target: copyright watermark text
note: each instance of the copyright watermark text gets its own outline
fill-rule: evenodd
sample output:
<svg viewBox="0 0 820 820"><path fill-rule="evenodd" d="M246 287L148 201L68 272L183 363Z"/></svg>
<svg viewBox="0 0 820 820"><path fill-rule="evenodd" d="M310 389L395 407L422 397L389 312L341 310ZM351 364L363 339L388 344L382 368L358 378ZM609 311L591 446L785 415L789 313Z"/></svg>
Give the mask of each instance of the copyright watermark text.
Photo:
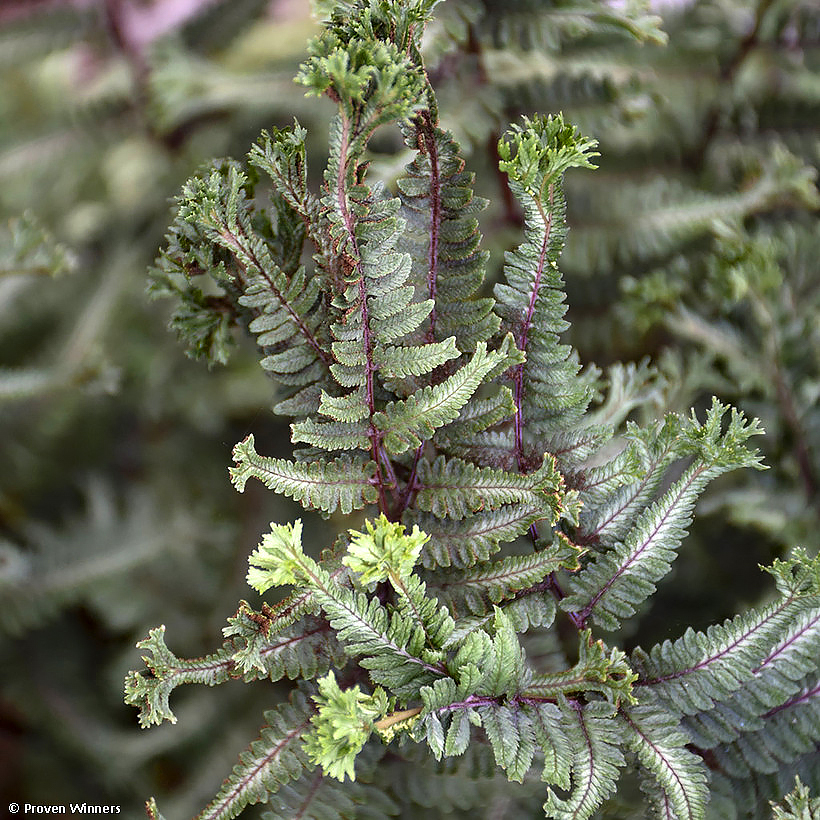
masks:
<svg viewBox="0 0 820 820"><path fill-rule="evenodd" d="M41 815L54 814L69 814L78 815L92 814L115 815L121 813L120 805L104 804L72 803L62 804L47 804L19 803L13 802L8 804L8 810L11 815L26 814L30 815L35 814Z"/></svg>

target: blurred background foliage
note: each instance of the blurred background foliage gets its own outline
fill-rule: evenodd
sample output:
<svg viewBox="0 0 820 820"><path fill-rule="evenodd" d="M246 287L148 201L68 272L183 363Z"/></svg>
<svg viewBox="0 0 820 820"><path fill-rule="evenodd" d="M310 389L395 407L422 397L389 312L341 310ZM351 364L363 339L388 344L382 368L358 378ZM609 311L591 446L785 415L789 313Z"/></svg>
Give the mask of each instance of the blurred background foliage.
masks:
<svg viewBox="0 0 820 820"><path fill-rule="evenodd" d="M142 732L120 696L123 673L140 664L133 643L164 622L180 655L204 654L220 644L220 628L250 591L244 584L246 559L268 521L290 521L300 513L254 484L240 497L226 480L232 445L251 430L269 454L287 454L287 430L268 410L274 396L249 346L239 342L228 365L210 370L187 358L166 326L173 306L146 296L146 276L170 219L172 199L185 179L211 156L243 156L261 129L300 120L313 136L312 175L320 179L330 107L307 99L291 81L324 3L294 0L6 0L0 6L0 660L0 792L8 801L118 803L130 819L153 793L171 818L193 815L206 803L258 727L262 710L283 697L263 684L177 694L179 724ZM482 218L493 278L521 222L495 161L499 133L522 113L559 111L600 143L600 170L568 179L570 238L563 262L573 326L569 338L586 362L653 361L632 371L636 419L705 404L713 393L763 420L768 471L728 477L708 492L672 578L661 587L652 614L627 641L647 643L725 618L765 592L758 566L798 544L816 551L820 542L820 254L816 168L820 156L820 10L814 0L690 0L647 5L637 0L446 0L425 38L428 71L439 93L442 122L456 133L489 206ZM376 137L371 173L389 183L409 157L396 131ZM313 526L317 544L329 543L344 521ZM630 816L615 802L610 816Z"/></svg>

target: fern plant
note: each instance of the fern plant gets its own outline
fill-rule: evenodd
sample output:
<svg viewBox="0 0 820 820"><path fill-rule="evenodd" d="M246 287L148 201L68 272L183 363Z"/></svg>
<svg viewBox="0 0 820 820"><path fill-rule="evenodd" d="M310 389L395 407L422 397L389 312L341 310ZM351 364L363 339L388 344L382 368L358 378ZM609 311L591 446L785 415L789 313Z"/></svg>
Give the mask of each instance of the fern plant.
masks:
<svg viewBox="0 0 820 820"><path fill-rule="evenodd" d="M126 701L139 708L142 727L176 720L169 698L181 684L292 680L289 696L267 712L260 737L249 746L200 818L233 818L251 803L269 803L272 818L429 816L430 805L457 816L485 808L489 816L536 816L576 820L645 806L664 818L761 817L761 795L780 800L797 774L815 787L820 736L820 562L800 550L767 568L776 585L769 601L707 630L627 653L624 624L644 613L657 584L669 573L704 487L732 469L763 466L748 441L762 432L758 423L716 400L702 414L670 414L643 426L621 422L642 398L640 368L614 368L603 400L600 374L559 339L568 326L558 262L567 233L563 177L572 168L592 168L596 145L558 115L526 117L498 141L499 167L524 214L524 234L489 296L477 214L482 208L454 138L440 127L436 100L418 47L436 0L336 2L296 80L335 103L323 186L315 193L306 182L307 131L298 124L264 134L243 163L218 161L186 183L151 288L178 299L173 324L193 355L216 363L228 358L236 327L254 335L264 369L280 387L274 412L291 418L292 458L260 454L252 433L235 446L231 481L240 492L253 480L338 524L336 540L317 544L310 519L272 524L250 557L248 584L261 595L278 590L257 608L242 601L214 654L186 661L171 651L159 626L141 644L146 668L126 677ZM368 182L368 144L377 128L395 123L415 155L393 190ZM636 799L617 784L635 774L644 796Z"/></svg>

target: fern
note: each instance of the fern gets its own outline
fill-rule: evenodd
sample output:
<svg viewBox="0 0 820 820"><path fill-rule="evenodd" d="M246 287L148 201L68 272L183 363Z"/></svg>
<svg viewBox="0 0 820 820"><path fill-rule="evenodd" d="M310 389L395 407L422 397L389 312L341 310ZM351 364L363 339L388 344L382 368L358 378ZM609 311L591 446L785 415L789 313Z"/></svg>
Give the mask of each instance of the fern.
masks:
<svg viewBox="0 0 820 820"><path fill-rule="evenodd" d="M482 282L487 253L478 250L481 238L475 214L485 207L485 201L472 197L472 176L464 170L464 161L452 136L438 127L433 110L422 110L404 129L407 146L417 151L414 161L408 166L406 175L396 180L406 223L402 246L411 255L414 285L433 302L426 331L427 340L445 339L452 332L460 351L473 350L478 342L486 341L499 327L491 299L476 297Z"/></svg>
<svg viewBox="0 0 820 820"><path fill-rule="evenodd" d="M721 434L721 425L726 409L715 400L702 427L694 418L680 432L684 450L696 454L693 463L668 491L638 516L621 542L595 560L573 579L570 595L561 603L568 611L575 612L584 624L591 616L605 628L614 629L618 624L618 619L632 615L636 605L654 591L653 584L667 573L674 556L674 551L691 519L694 502L707 483L727 471L738 467L759 465L759 460L742 446L750 436L761 432L755 422L748 426L742 415L733 410L726 433Z"/></svg>
<svg viewBox="0 0 820 820"><path fill-rule="evenodd" d="M786 806L773 806L774 810L773 816L774 820L809 820L820 811L820 800L810 797L808 790L797 776L794 789L785 799Z"/></svg>
<svg viewBox="0 0 820 820"><path fill-rule="evenodd" d="M218 820L235 817L248 805L267 801L270 795L277 792L281 786L299 778L304 770L309 772L312 768L302 748L301 736L310 724L311 706L305 696L300 692L296 691L289 702L265 713L266 724L261 731L260 738L248 747L214 799L197 817L201 820Z"/></svg>
<svg viewBox="0 0 820 820"><path fill-rule="evenodd" d="M550 792L544 807L547 817L563 820L570 818L589 817L615 789L620 768L624 765L624 757L619 747L621 742L611 708L606 704L598 702L587 705L576 702L562 706L560 726L566 735L570 752L570 762L572 785L569 795L565 798L559 798L555 792Z"/></svg>
<svg viewBox="0 0 820 820"><path fill-rule="evenodd" d="M439 125L437 100L422 59L421 36L435 2L332 2L296 80L336 105L321 189L311 193L305 172L307 131L299 125L265 134L248 158L261 176L224 161L187 184L159 269L190 308L173 320L198 351L219 362L229 329L243 327L255 337L262 365L279 390L276 412L291 417L292 459L259 455L252 433L234 447L233 485L243 492L250 478L326 517L351 523L325 554L309 523L272 524L249 559L248 585L280 602L255 611L245 602L229 623L221 650L197 660L179 660L156 629L145 642L147 672L128 675L125 699L142 709L142 724L174 719L168 698L177 684L296 678L290 703L280 705L201 817L231 818L252 802L268 802L277 816L396 816L419 802L394 787L375 799L376 773L403 770L417 762L521 785L519 808L538 804L552 820L592 818L617 792L621 772L637 770L648 805L661 817L704 820L714 782L781 774L811 758L816 749L818 563L802 551L769 567L779 591L775 600L714 627L626 655L622 622L640 614L677 557L705 486L736 468L762 466L747 442L762 432L757 421L715 399L703 416L668 413L663 419L624 423L633 410L658 402L662 381L647 364L610 367L605 378L565 342L565 289L558 265L567 233L564 176L572 168L591 168L596 144L559 116L526 116L496 142L500 171L523 213L524 240L510 253L489 298L475 213L482 208L454 138ZM634 10L600 12L584 6L554 17L581 35L614 27L640 38L659 39L652 18ZM372 183L368 165L373 134L387 123L397 123L414 157L395 183ZM207 273L220 289L217 301L198 296L190 280ZM304 263L306 242L313 246L312 267ZM664 214L656 212L653 230L662 231Z"/></svg>

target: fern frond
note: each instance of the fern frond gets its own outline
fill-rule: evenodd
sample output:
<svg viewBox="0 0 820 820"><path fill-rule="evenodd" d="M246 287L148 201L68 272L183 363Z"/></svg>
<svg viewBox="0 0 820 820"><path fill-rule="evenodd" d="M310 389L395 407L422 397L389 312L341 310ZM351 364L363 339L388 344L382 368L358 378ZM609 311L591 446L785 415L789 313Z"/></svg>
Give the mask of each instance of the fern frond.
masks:
<svg viewBox="0 0 820 820"><path fill-rule="evenodd" d="M498 605L509 619L517 633L523 633L538 627L548 627L553 623L556 612L555 599L547 594L540 583L519 593L511 600L502 602ZM485 629L494 618L494 610L488 610L484 615L461 617L457 620L449 644L454 645L477 631Z"/></svg>
<svg viewBox="0 0 820 820"><path fill-rule="evenodd" d="M239 304L252 309L256 314L248 329L257 335L257 345L268 354L261 362L263 368L287 384L309 384L327 372L329 359L322 336L325 317L319 294L321 285L320 277L307 277L303 267L297 267L304 231L303 224L290 226L291 213L282 202L278 210L278 237L281 242L290 227L290 235L278 257L283 264L277 264L270 249L256 233L251 224L245 190L247 176L230 164L225 179L219 171L212 172L194 198L180 204L181 217L194 221L209 240L232 255L238 270L243 294L238 300Z"/></svg>
<svg viewBox="0 0 820 820"><path fill-rule="evenodd" d="M735 778L750 778L757 772L772 773L808 754L816 756L817 748L816 733L820 720L820 679L815 671L805 682L800 691L781 705L771 710L763 716L763 728L743 734L733 743L717 747L713 752L722 769Z"/></svg>
<svg viewBox="0 0 820 820"><path fill-rule="evenodd" d="M73 251L63 244L58 242L52 235L36 218L32 213L27 212L20 217L10 220L7 228L0 229L0 278L12 275L59 275L76 270L78 261Z"/></svg>
<svg viewBox="0 0 820 820"><path fill-rule="evenodd" d="M621 702L634 703L636 699L633 694L632 688L637 676L630 667L625 654L616 648L609 649L601 640L593 641L590 630L583 630L579 637L579 660L572 668L559 672L534 676L528 684L524 694L528 697L557 698L561 695L568 695L574 692L596 691L602 694L617 707Z"/></svg>
<svg viewBox="0 0 820 820"><path fill-rule="evenodd" d="M262 814L263 820L279 820L286 817L302 820L347 820L352 817L368 820L384 820L398 815L400 809L380 785L372 783L363 783L361 775L358 771L356 781L339 782L317 771L307 777L281 787L268 801L269 810Z"/></svg>
<svg viewBox="0 0 820 820"><path fill-rule="evenodd" d="M704 634L690 629L674 643L667 641L653 648L648 655L637 649L633 654L633 661L642 678L640 685L650 686L653 692L683 714L692 714L711 707L713 702L724 699L742 686L744 679L752 677L754 670L766 656L773 643L805 605L804 601L794 597L782 599L766 608L738 616L722 625L711 626Z"/></svg>
<svg viewBox="0 0 820 820"><path fill-rule="evenodd" d="M596 701L586 704L571 701L561 704L561 728L567 738L571 752L570 761L572 784L568 795L564 798L559 797L556 792L550 791L543 807L547 815L552 820L587 820L611 793L615 790L620 769L626 764L621 749L623 742L623 731L618 723L612 719L614 709L608 704Z"/></svg>
<svg viewBox="0 0 820 820"><path fill-rule="evenodd" d="M729 699L715 704L714 708L684 719L685 727L699 749L709 749L721 743L732 742L743 733L763 729L763 715L782 704L798 691L806 675L817 668L816 648L820 639L820 598L813 607L809 598L805 603L809 608L792 616L788 629L784 630L761 663L754 668L752 678Z"/></svg>
<svg viewBox="0 0 820 820"><path fill-rule="evenodd" d="M319 509L329 513L338 508L347 513L354 509L360 509L378 499L378 493L373 481L376 466L371 462L363 463L339 458L331 462L301 463L261 456L256 452L253 434L235 446L233 455L236 465L230 471L232 483L242 493L248 478L257 478L270 489L294 499L308 509Z"/></svg>
<svg viewBox="0 0 820 820"><path fill-rule="evenodd" d="M479 468L459 459L446 459L442 455L431 464L426 461L420 462L418 473L419 486L417 500L418 509L429 512L438 518L463 518L483 509L493 510L514 502L540 503L544 518L555 521L561 508L562 479L555 467L554 459L547 457L537 471L524 475L488 468Z"/></svg>
<svg viewBox="0 0 820 820"><path fill-rule="evenodd" d="M264 613L271 610L263 604L262 613L254 613L247 607L241 607L237 614L228 620L229 626L222 629L231 650L231 662L236 670L234 674L243 673L245 681L260 676L275 682L284 677L294 680L300 679L311 680L325 673L332 667L341 667L346 659L341 647L335 639L325 621L312 616L301 619L292 626L277 633L272 629L274 621Z"/></svg>
<svg viewBox="0 0 820 820"><path fill-rule="evenodd" d="M493 396L479 398L474 395L464 406L456 419L437 431L434 440L438 448L456 456L457 452L451 452L478 434L513 417L515 408L511 391L506 387L499 387Z"/></svg>
<svg viewBox="0 0 820 820"><path fill-rule="evenodd" d="M415 347L407 346L387 346L374 350L374 361L381 375L388 379L399 379L409 376L418 376L426 374L449 361L458 357L459 353L453 336L441 342L434 342Z"/></svg>
<svg viewBox="0 0 820 820"><path fill-rule="evenodd" d="M687 738L678 728L675 719L646 707L637 706L619 711L619 717L626 725L624 740L626 747L634 753L641 765L656 783L646 789L650 795L659 787L661 794L656 795L656 802L661 807L660 816L680 820L700 820L704 817L706 804L709 796L706 770L702 760L686 748Z"/></svg>
<svg viewBox="0 0 820 820"><path fill-rule="evenodd" d="M515 418L515 449L519 468L525 468L531 447L540 452L535 435L570 427L580 419L591 397L587 387L577 376L580 367L571 355L570 347L558 344L558 335L569 327L563 318L565 311L562 282L556 265L566 238L565 207L562 180L565 171L572 166L593 167L590 161L596 143L582 137L559 116L528 119L499 142L500 169L507 173L510 188L524 208L526 241L506 256L505 281L494 288L503 329L514 334L517 345L527 356L527 360L513 371L512 382L517 414Z"/></svg>
<svg viewBox="0 0 820 820"><path fill-rule="evenodd" d="M370 430L369 425L362 422L317 422L312 417L291 424L291 440L294 444L302 442L323 450L333 452L352 450L362 450L367 451L371 449Z"/></svg>
<svg viewBox="0 0 820 820"><path fill-rule="evenodd" d="M453 567L461 569L488 561L491 555L497 551L502 543L511 542L526 532L532 524L544 518L543 506L540 501L503 505L494 510L477 512L463 520L441 520L433 515L415 510L405 513L404 519L409 524L418 524L430 537L421 554L422 564L428 569L439 567Z"/></svg>
<svg viewBox="0 0 820 820"><path fill-rule="evenodd" d="M525 654L511 620L502 608L494 607L493 638L489 646L489 650L480 667L484 677L475 691L479 694L513 696L528 685L530 676L525 660Z"/></svg>
<svg viewBox="0 0 820 820"><path fill-rule="evenodd" d="M384 717L390 707L391 701L381 687L376 687L372 694L363 693L358 685L341 690L332 671L318 681L318 692L312 697L319 710L311 718L313 728L305 739L305 749L310 759L321 766L324 773L342 782L346 777L355 781L355 759L367 742L378 720Z"/></svg>
<svg viewBox="0 0 820 820"><path fill-rule="evenodd" d="M136 647L150 651L152 656L142 656L148 673L130 672L125 679L125 702L140 708L139 719L142 729L165 720L176 724L176 717L169 706L169 696L176 687L185 683L198 683L213 686L230 679L233 667L229 650L224 648L215 654L192 660L181 660L169 650L165 643L165 627L161 626L150 630L148 637L138 643Z"/></svg>
<svg viewBox="0 0 820 820"><path fill-rule="evenodd" d="M473 351L479 342L486 342L500 325L492 310L492 299L477 297L484 275L487 253L478 249L481 238L475 214L486 206L486 201L472 197L473 175L465 171L459 148L451 136L439 128L431 111L423 110L403 127L407 145L417 151L416 157L397 182L402 208L400 212L406 223L400 247L409 253L412 260L412 277L417 289L433 302L426 331L427 341L442 340L453 335L461 352Z"/></svg>
<svg viewBox="0 0 820 820"><path fill-rule="evenodd" d="M522 782L532 763L536 749L536 740L535 729L527 711L519 707L510 707L502 705L480 707L476 710L492 747L497 764L506 772L509 779Z"/></svg>
<svg viewBox="0 0 820 820"><path fill-rule="evenodd" d="M714 702L725 700L742 687L746 681L754 681L756 672L767 673L769 664L783 651L783 638L801 617L816 612L818 588L816 578L805 572L790 579L780 576L781 598L767 607L750 611L723 624L710 627L706 633L698 633L690 629L674 643L667 641L654 647L647 653L639 648L633 652L633 662L641 677L639 685L649 687L653 693L681 714L693 714L711 708ZM791 653L787 647L783 659L785 670L790 667ZM794 645L794 655L799 658L800 646ZM795 571L800 574L799 559ZM750 702L755 697L750 692Z"/></svg>
<svg viewBox="0 0 820 820"><path fill-rule="evenodd" d="M570 790L572 780L571 776L573 755L569 738L562 728L562 711L556 703L534 701L524 704L523 709L531 719L539 751L543 756L543 769L541 777L543 782L556 786L566 791Z"/></svg>
<svg viewBox="0 0 820 820"><path fill-rule="evenodd" d="M276 191L293 211L300 215L310 236L318 250L322 249L323 241L317 227L319 222L318 215L320 207L316 198L307 188L307 162L305 140L307 132L296 120L291 128L280 130L275 128L268 132L263 131L261 137L252 147L248 155L249 163L267 174L270 178Z"/></svg>
<svg viewBox="0 0 820 820"><path fill-rule="evenodd" d="M562 539L557 539L555 544L532 554L507 557L495 562L484 563L477 569L437 575L435 583L436 591L444 594L444 599L452 608L463 604L472 615L482 615L489 610L489 603L497 604L541 582L550 574L562 568L573 571L579 567L578 560L580 549Z"/></svg>
<svg viewBox="0 0 820 820"><path fill-rule="evenodd" d="M614 31L639 41L663 45L668 39L661 27L662 21L647 2L640 2L617 8L600 6L589 2L579 2L544 7L519 0L499 9L489 4L477 27L480 37L497 48L520 49L527 51L555 51L573 39L601 36Z"/></svg>
<svg viewBox="0 0 820 820"><path fill-rule="evenodd" d="M298 261L306 229L299 217L281 197L273 198L278 220L275 233L266 240L252 227L251 182L236 163L223 163L189 180L178 198L178 212L152 274L153 295L175 295L179 301L171 324L190 346L191 355L208 358L212 362L225 363L232 341L230 333L241 313L251 325L252 331L259 334L259 346L266 355L263 366L284 384L304 386L327 374L330 359L325 350L323 303L319 300L320 278L307 276ZM197 277L207 273L225 294L208 296L194 284Z"/></svg>
<svg viewBox="0 0 820 820"><path fill-rule="evenodd" d="M223 632L228 639L219 651L201 658L180 659L165 645L164 626L152 629L147 638L137 644L138 648L150 651L152 656L143 656L146 672L129 672L125 681L125 702L139 708L140 725L144 728L166 720L176 724L176 717L170 708L169 698L174 689L185 684L201 684L212 686L240 677L247 681L263 677L276 681L286 676L292 679L309 679L325 672L330 666L342 663L344 655L325 623L315 618L300 620L297 625L287 629L288 618L264 605L262 613L255 613L243 602L236 616L232 617ZM305 609L290 601L290 613Z"/></svg>
<svg viewBox="0 0 820 820"><path fill-rule="evenodd" d="M622 542L631 529L638 514L648 506L660 487L667 470L674 462L686 454L685 441L683 435L684 421L679 415L669 414L662 421L643 429L629 423L625 437L628 442L626 450L590 475L592 486L588 488L582 483L581 494L587 504L581 513L579 531L576 535L576 541L581 544L596 543L609 546ZM595 485L596 480L603 481L600 488ZM621 485L621 475L628 481ZM614 479L614 486L606 487Z"/></svg>
<svg viewBox="0 0 820 820"><path fill-rule="evenodd" d="M567 611L577 613L584 624L591 616L595 622L610 630L617 628L620 620L633 614L637 608L655 589L655 583L668 572L691 519L697 497L711 480L730 470L746 466L759 466L759 457L744 448L748 438L761 432L757 421L747 424L744 416L733 409L726 433L721 432L721 424L727 409L715 399L702 425L693 417L683 433L687 448L696 454L695 461L677 482L657 501L638 515L634 525L621 543L616 544L611 551L599 554L585 568L570 579L570 593L560 604Z"/></svg>
<svg viewBox="0 0 820 820"><path fill-rule="evenodd" d="M488 351L484 342L478 343L473 358L445 380L436 385L423 388L403 401L390 403L381 411L375 415L373 420L376 427L384 431L384 444L390 454L399 454L409 449L418 447L422 441L431 438L436 429L455 421L463 407L467 404L487 375L502 363L512 362L518 359L511 351L518 352L512 343L511 336L507 338L499 351Z"/></svg>
<svg viewBox="0 0 820 820"><path fill-rule="evenodd" d="M240 759L212 802L197 816L196 820L230 820L238 815L246 806L266 801L283 785L300 778L303 773L313 768L302 746L302 737L309 728L314 709L303 692L296 689L290 696L290 700L265 713L266 726L261 730L260 738L255 741L240 755Z"/></svg>
<svg viewBox="0 0 820 820"><path fill-rule="evenodd" d="M795 779L795 786L792 792L788 794L783 802L785 805L776 805L772 801L773 815L773 820L813 820L813 817L820 816L820 797L811 797L809 790L802 782L798 775Z"/></svg>
<svg viewBox="0 0 820 820"><path fill-rule="evenodd" d="M293 527L275 525L250 558L249 584L262 593L273 585L296 584L308 588L326 615L337 637L350 656L364 656L359 664L368 669L372 680L387 687L398 697L406 697L426 682L446 675L437 659L427 654L427 634L409 618L397 611L390 614L377 598L340 586L329 572L301 550L301 525L298 521ZM445 613L440 616L431 614L436 619L433 626L446 632Z"/></svg>

